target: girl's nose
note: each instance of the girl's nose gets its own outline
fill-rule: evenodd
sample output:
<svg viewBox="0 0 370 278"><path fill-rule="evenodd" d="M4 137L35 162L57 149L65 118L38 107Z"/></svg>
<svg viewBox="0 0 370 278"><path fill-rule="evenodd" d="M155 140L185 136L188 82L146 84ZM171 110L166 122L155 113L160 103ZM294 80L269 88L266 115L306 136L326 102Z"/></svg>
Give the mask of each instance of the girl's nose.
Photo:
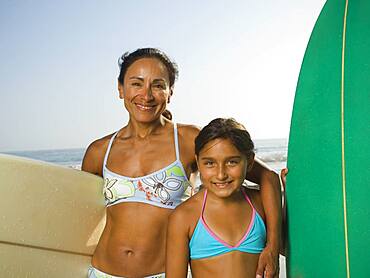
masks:
<svg viewBox="0 0 370 278"><path fill-rule="evenodd" d="M222 181L226 179L227 179L227 173L226 169L224 165L219 165L217 171L217 176L218 180Z"/></svg>

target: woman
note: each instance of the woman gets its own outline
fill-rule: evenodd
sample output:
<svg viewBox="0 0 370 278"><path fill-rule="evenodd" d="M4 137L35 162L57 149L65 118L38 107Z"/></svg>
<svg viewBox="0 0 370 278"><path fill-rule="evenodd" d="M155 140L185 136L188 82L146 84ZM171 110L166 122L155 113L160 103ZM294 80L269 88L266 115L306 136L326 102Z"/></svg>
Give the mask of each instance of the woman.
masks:
<svg viewBox="0 0 370 278"><path fill-rule="evenodd" d="M212 121L201 130L195 141L195 150L197 163L202 183L202 189L196 194L176 208L169 221L167 241L172 243L167 245L166 277L186 278L188 264L190 259L192 277L214 277L255 278L259 255L265 247L266 241L266 230L264 222L264 212L259 191L248 189L242 185L247 172L252 168L254 157L254 145L249 134L242 125L231 119L223 119L219 118Z"/></svg>
<svg viewBox="0 0 370 278"><path fill-rule="evenodd" d="M178 73L176 65L161 51L151 48L143 48L121 56L118 84L119 97L123 99L124 105L129 114L129 121L125 126L115 133L94 141L87 149L82 166L82 170L101 176L105 179L104 191L107 205L107 219L105 228L95 251L92 261L92 267L89 271L91 277L107 274L122 277L164 277L165 263L166 230L170 213L183 200L191 175L197 171L194 153L194 140L200 130L192 125L174 124L166 107L173 95L174 83ZM252 181L262 185L262 194L267 216L269 245L265 249L260 260L261 273L266 270L272 274L276 273L280 236L279 181L277 175L257 163L248 176Z"/></svg>

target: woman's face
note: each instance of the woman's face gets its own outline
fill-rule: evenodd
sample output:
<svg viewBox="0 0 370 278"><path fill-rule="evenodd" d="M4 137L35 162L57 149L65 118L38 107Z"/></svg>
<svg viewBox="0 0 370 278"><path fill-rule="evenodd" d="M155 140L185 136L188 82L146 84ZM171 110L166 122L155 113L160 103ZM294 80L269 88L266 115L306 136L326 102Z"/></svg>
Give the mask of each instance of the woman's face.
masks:
<svg viewBox="0 0 370 278"><path fill-rule="evenodd" d="M124 104L130 115L130 118L140 122L152 122L160 118L161 115L166 108L166 106L169 101L172 91L169 84L169 74L164 64L159 60L155 58L141 58L129 66L124 77L124 84L118 84L119 93L121 99L124 99Z"/></svg>
<svg viewBox="0 0 370 278"><path fill-rule="evenodd" d="M229 139L224 139L220 138L211 141L204 145L197 158L198 168L200 172L202 182L205 188L206 188L220 198L226 198L239 191L247 172L247 165L248 163L246 158L232 143Z"/></svg>

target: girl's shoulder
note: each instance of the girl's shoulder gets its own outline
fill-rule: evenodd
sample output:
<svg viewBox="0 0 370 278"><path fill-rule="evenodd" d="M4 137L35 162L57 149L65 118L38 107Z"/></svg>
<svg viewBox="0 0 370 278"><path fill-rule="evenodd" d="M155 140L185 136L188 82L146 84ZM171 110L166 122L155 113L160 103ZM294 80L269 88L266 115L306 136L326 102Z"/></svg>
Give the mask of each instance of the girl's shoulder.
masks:
<svg viewBox="0 0 370 278"><path fill-rule="evenodd" d="M182 225L186 224L188 227L198 220L199 216L200 216L203 198L203 194L201 190L185 201L178 206L176 208L172 214L170 216L170 221L175 221L182 224Z"/></svg>
<svg viewBox="0 0 370 278"><path fill-rule="evenodd" d="M261 197L260 190L258 189L243 187L243 188L250 199L252 203L253 206L263 219L265 219L265 213L263 207L262 199Z"/></svg>

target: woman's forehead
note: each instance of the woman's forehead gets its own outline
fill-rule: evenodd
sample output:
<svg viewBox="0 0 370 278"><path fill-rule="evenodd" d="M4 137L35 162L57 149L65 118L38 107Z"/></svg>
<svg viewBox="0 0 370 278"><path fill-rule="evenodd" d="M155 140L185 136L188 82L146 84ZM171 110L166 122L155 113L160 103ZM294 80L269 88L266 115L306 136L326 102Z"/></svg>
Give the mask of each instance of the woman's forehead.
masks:
<svg viewBox="0 0 370 278"><path fill-rule="evenodd" d="M131 64L127 70L126 75L127 76L129 77L134 76L140 76L145 77L143 76L153 75L168 79L169 79L169 76L168 71L166 67L159 59L155 58L140 58Z"/></svg>

